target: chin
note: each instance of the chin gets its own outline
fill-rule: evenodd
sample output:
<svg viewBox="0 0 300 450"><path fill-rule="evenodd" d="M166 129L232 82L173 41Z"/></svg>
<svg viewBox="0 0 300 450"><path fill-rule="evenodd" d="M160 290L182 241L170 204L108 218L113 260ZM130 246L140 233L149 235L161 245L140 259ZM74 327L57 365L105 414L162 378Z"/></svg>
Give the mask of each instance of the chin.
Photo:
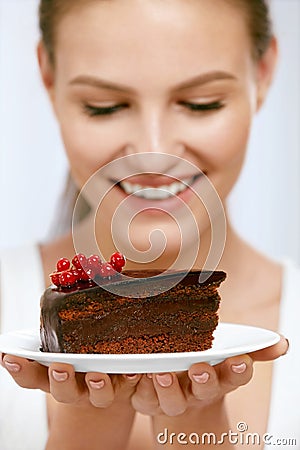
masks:
<svg viewBox="0 0 300 450"><path fill-rule="evenodd" d="M134 224L127 235L124 233L118 236L119 245L118 248L122 249L128 260L146 267L167 269L176 263L176 268L191 268L193 265L198 253L198 249L199 237L197 231L189 230L185 231L181 228L173 221L167 220L163 221L151 220L151 217L145 215L138 225Z"/></svg>

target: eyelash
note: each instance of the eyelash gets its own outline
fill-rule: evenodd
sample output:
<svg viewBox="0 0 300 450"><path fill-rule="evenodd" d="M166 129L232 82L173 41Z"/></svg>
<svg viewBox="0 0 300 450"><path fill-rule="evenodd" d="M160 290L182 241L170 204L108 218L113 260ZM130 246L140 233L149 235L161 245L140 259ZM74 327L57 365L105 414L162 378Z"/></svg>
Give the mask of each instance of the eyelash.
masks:
<svg viewBox="0 0 300 450"><path fill-rule="evenodd" d="M84 105L84 110L90 117L101 116L106 116L111 115L128 107L129 104L123 103L107 107L99 107L88 105ZM226 106L221 102L217 101L208 103L194 103L181 101L179 104L184 107L195 113L200 112L205 112L209 111L218 110Z"/></svg>
<svg viewBox="0 0 300 450"><path fill-rule="evenodd" d="M84 105L84 109L87 114L92 117L96 116L100 116L111 115L127 107L128 107L128 105L124 103L125 104L117 104L112 106L106 107L97 107L89 105Z"/></svg>
<svg viewBox="0 0 300 450"><path fill-rule="evenodd" d="M209 111L218 110L224 107L225 106L222 102L218 101L207 103L195 103L180 101L182 102L179 102L180 105L185 107L191 111L192 112L204 112Z"/></svg>

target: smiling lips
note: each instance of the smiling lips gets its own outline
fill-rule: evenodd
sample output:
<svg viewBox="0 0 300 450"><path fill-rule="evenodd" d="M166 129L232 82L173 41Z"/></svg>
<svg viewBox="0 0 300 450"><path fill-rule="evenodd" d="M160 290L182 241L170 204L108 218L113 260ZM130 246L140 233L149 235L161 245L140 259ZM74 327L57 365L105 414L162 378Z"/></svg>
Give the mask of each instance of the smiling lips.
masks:
<svg viewBox="0 0 300 450"><path fill-rule="evenodd" d="M170 181L175 178L165 177L151 179L151 177L136 177L129 179L121 181L118 184L121 189L128 195L133 195L137 197L143 198L147 200L164 200L177 195L183 192L189 188L202 174L198 174L186 178L182 178L182 181L177 180L172 182ZM136 182L140 180L140 183Z"/></svg>

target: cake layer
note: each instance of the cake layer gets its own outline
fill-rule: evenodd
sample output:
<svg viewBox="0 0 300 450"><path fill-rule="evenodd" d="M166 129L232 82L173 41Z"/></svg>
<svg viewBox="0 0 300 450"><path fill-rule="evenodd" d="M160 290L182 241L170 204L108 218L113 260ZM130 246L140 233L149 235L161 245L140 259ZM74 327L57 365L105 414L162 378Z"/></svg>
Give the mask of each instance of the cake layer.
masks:
<svg viewBox="0 0 300 450"><path fill-rule="evenodd" d="M213 339L211 332L205 332L203 333L187 335L186 333L182 341L182 336L159 334L155 336L143 335L145 336L129 336L126 338L120 340L110 341L100 341L95 343L83 342L79 342L74 345L74 341L65 342L66 353L113 354L130 354L169 353L173 353L191 351L203 351L211 348Z"/></svg>
<svg viewBox="0 0 300 450"><path fill-rule="evenodd" d="M195 333L201 331L205 332L215 328L217 324L218 319L216 314L200 314L194 313L193 317L189 314L172 314L158 317L155 321L141 321L135 322L134 319L128 320L120 320L118 324L115 320L112 326L109 320L102 319L100 326L98 318L66 322L61 327L61 332L63 335L79 333L83 340L88 339L97 335L101 335L101 339L112 340L121 339L130 335L134 336L139 335L154 335L162 333L179 334L177 330L180 328L180 332L184 332Z"/></svg>
<svg viewBox="0 0 300 450"><path fill-rule="evenodd" d="M205 312L217 312L220 300L218 293L213 293L210 298L206 297L202 298L200 294L198 297L188 297L179 296L173 299L159 296L153 297L151 302L147 299L116 299L112 300L99 297L96 290L85 295L76 294L57 305L57 314L62 321L68 320L69 321L81 319L87 319L96 315L103 318L108 314L112 317L116 317L116 321L120 320L120 314L126 314L130 321L130 315L134 313L134 320L145 320L150 313L155 319L155 315L159 316L165 313L185 311L190 312L202 310Z"/></svg>

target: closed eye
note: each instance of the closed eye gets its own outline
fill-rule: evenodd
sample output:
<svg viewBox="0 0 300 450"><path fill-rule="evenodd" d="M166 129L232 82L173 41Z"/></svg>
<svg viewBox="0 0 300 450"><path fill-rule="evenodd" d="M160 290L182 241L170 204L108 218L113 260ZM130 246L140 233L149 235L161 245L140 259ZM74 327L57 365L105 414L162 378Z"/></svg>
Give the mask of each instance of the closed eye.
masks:
<svg viewBox="0 0 300 450"><path fill-rule="evenodd" d="M99 116L111 115L115 113L128 107L128 104L124 103L120 103L122 104L117 104L110 106L104 107L98 106L94 106L86 104L84 106L84 110L90 117Z"/></svg>
<svg viewBox="0 0 300 450"><path fill-rule="evenodd" d="M197 103L181 101L178 103L182 106L183 106L193 112L202 112L221 109L225 106L223 102L218 101L206 103Z"/></svg>

